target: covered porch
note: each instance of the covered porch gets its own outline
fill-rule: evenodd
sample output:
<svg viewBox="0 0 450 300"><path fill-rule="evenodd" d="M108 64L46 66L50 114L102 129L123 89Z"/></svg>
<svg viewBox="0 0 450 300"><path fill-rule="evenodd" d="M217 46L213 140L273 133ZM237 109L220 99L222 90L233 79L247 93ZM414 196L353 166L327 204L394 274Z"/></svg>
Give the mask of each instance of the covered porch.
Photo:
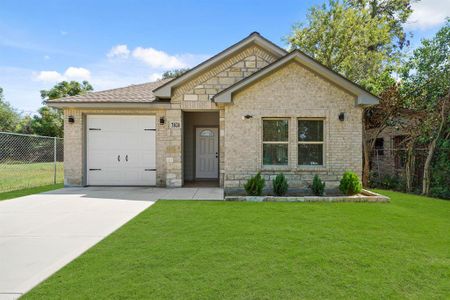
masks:
<svg viewBox="0 0 450 300"><path fill-rule="evenodd" d="M183 187L216 187L223 186L221 176L221 162L223 147L221 142L220 129L220 120L219 111L183 111Z"/></svg>

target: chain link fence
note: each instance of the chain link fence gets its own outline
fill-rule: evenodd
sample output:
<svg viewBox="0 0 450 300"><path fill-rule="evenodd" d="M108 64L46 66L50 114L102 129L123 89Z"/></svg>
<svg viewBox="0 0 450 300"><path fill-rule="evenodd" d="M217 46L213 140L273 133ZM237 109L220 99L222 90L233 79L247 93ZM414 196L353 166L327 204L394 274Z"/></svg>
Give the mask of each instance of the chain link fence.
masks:
<svg viewBox="0 0 450 300"><path fill-rule="evenodd" d="M26 188L59 183L63 183L63 139L61 138L31 135L0 132L0 192L6 192Z"/></svg>
<svg viewBox="0 0 450 300"><path fill-rule="evenodd" d="M391 189L405 190L406 184L406 178L407 150L404 148L384 148L380 149L374 149L371 154L370 167L370 186ZM411 171L411 183L413 191L420 191L422 187L423 169L427 153L427 149L423 148L416 148L413 153L414 161L414 170Z"/></svg>

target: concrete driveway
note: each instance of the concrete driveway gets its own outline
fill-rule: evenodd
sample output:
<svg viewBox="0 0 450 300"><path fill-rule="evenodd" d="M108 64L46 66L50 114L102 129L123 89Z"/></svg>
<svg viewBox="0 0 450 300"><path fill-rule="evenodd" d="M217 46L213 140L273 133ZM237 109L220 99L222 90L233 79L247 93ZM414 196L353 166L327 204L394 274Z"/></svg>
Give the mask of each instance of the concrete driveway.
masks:
<svg viewBox="0 0 450 300"><path fill-rule="evenodd" d="M204 199L219 200L223 199L223 191L218 188L187 188L173 189L151 188L121 187L92 187L88 188L70 188L8 200L0 201L0 299L14 299L26 292L127 222L159 199Z"/></svg>

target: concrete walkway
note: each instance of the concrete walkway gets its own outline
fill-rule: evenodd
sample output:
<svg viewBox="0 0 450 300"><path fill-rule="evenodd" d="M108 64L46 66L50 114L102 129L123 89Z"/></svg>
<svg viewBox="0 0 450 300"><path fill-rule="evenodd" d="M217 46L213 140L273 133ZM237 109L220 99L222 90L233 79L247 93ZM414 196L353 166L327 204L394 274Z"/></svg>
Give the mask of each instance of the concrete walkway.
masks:
<svg viewBox="0 0 450 300"><path fill-rule="evenodd" d="M223 190L219 188L181 188L177 189L122 187L90 187L88 188L67 188L50 192L23 197L10 200L0 201L0 299L14 299L26 292L127 222L159 199L223 200Z"/></svg>

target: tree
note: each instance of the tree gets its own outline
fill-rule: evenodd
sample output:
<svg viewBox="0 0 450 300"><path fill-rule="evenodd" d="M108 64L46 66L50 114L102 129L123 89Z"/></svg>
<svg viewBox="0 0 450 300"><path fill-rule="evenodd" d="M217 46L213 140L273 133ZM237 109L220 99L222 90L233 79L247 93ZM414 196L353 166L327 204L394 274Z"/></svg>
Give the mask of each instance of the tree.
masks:
<svg viewBox="0 0 450 300"><path fill-rule="evenodd" d="M376 139L379 136L381 132L389 126L395 126L399 125L399 114L402 107L402 100L399 89L399 85L395 83L380 94L380 104L374 107L369 107L364 110L363 125L363 172L362 181L364 186L368 185L370 173L370 158L375 145ZM371 131L370 135L366 132Z"/></svg>
<svg viewBox="0 0 450 300"><path fill-rule="evenodd" d="M18 112L6 101L3 94L3 90L4 89L0 88L0 131L9 132L10 132L14 131L16 126L20 119L20 116Z"/></svg>
<svg viewBox="0 0 450 300"><path fill-rule="evenodd" d="M329 0L328 4L312 7L307 16L308 24L295 24L292 34L287 38L291 48L297 48L305 52L321 63L381 97L381 102L375 111L371 108L365 109L364 116L363 137L364 162L362 182L366 187L369 179L369 159L376 139L379 134L388 124L393 122L395 115L402 105L397 85L390 73L396 71L402 54L401 49L406 42L406 36L402 26L411 13L410 0ZM369 141L366 137L366 129L379 127Z"/></svg>
<svg viewBox="0 0 450 300"><path fill-rule="evenodd" d="M344 0L329 0L328 4L312 7L307 15L308 25L298 24L294 26L293 33L287 38L291 48L297 48L305 52L323 64L376 94L381 93L386 87L390 87L392 83L386 82L387 75L391 74L393 68L399 61L401 53L398 44L405 33L398 28L399 24L403 24L410 12L409 1L396 0L376 1L362 0L358 1ZM409 4L405 6L399 5L386 5L397 2L404 2ZM388 18L387 15L400 16Z"/></svg>
<svg viewBox="0 0 450 300"><path fill-rule="evenodd" d="M180 76L190 70L188 69L190 68L181 68L179 69L175 69L167 71L165 71L162 75L162 79L176 78Z"/></svg>
<svg viewBox="0 0 450 300"><path fill-rule="evenodd" d="M63 137L63 120L62 113L55 109L46 106L42 106L38 111L39 114L32 117L31 124L31 128L33 133L39 135L57 137Z"/></svg>
<svg viewBox="0 0 450 300"><path fill-rule="evenodd" d="M358 9L367 9L372 18L382 18L389 23L390 33L396 40L397 47L402 48L405 46L409 46L409 41L403 27L404 24L412 13L411 0L348 0L348 5Z"/></svg>
<svg viewBox="0 0 450 300"><path fill-rule="evenodd" d="M422 40L421 46L414 51L413 54L405 64L401 74L403 82L403 92L405 100L410 107L416 111L425 113L420 125L417 129L420 133L419 140L428 144L428 151L424 166L422 189L422 194L430 194L431 174L431 166L433 157L440 139L443 137L448 139L448 133L450 125L450 25L450 19L447 19L446 24L436 33L435 37L429 40L426 39Z"/></svg>
<svg viewBox="0 0 450 300"><path fill-rule="evenodd" d="M93 87L88 81L84 81L81 83L74 81L66 82L68 81L62 81L49 90L41 90L41 98L44 100L50 100L64 97L69 96L73 96L85 93L89 91L93 91Z"/></svg>
<svg viewBox="0 0 450 300"><path fill-rule="evenodd" d="M40 108L37 115L33 116L30 123L22 123L23 128L30 128L36 134L47 136L52 136L63 137L63 115L62 111L49 107L45 106ZM44 101L51 100L68 96L73 96L86 93L86 92L94 90L92 86L89 82L85 81L81 83L74 81L66 82L68 81L62 81L49 90L41 90L41 97Z"/></svg>

